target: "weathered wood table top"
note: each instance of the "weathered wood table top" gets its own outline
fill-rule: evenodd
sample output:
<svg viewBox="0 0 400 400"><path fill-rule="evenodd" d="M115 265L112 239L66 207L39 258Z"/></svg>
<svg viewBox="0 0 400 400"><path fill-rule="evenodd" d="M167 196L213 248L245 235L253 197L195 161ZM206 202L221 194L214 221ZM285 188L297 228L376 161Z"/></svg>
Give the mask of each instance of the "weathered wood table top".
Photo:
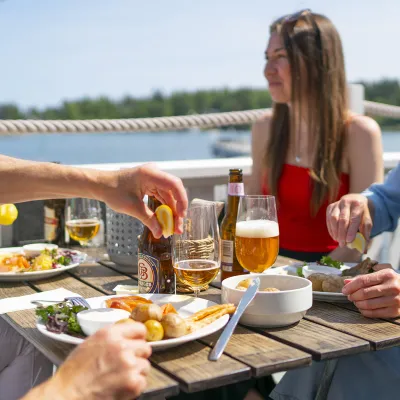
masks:
<svg viewBox="0 0 400 400"><path fill-rule="evenodd" d="M208 361L208 354L220 333L164 351L155 353L151 357L152 369L147 388L141 398L169 397L181 391L194 392L247 380L253 377L261 377L273 373L309 365L312 360L327 360L354 354L392 347L400 344L400 320L365 319L352 305L315 302L313 306L299 323L291 327L270 329L251 329L240 325L235 331L223 355L218 362ZM88 298L109 294L114 294L113 289L117 284L137 284L137 276L131 273L129 268L119 266L109 261L93 261L50 279L25 283L0 283L0 298L20 296L63 287ZM42 335L35 327L36 319L33 309L8 313L2 316L6 321L57 365L63 362L73 347L53 340ZM201 297L220 302L220 289L211 286L207 291L201 293ZM275 265L286 265L296 260L279 257Z"/></svg>

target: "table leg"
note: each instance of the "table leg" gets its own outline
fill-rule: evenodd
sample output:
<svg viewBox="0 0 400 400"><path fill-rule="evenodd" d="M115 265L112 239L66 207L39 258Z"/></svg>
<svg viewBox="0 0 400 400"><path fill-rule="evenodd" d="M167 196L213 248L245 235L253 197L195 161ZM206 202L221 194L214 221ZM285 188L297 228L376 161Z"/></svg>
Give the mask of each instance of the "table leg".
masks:
<svg viewBox="0 0 400 400"><path fill-rule="evenodd" d="M316 400L326 400L327 398L330 387L333 377L334 372L335 372L338 361L338 359L332 359L334 360L329 360L325 362L325 364L320 383L315 399Z"/></svg>

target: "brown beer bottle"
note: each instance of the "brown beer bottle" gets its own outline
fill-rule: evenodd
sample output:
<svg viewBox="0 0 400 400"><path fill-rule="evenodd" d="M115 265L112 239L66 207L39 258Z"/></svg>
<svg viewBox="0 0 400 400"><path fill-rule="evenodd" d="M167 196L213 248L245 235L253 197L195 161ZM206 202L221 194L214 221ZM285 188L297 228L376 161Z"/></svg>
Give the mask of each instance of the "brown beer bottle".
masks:
<svg viewBox="0 0 400 400"><path fill-rule="evenodd" d="M44 231L45 241L51 243L56 244L61 247L63 247L66 245L65 224L65 215L64 217L66 201L65 199L51 199L44 201Z"/></svg>
<svg viewBox="0 0 400 400"><path fill-rule="evenodd" d="M240 169L230 169L229 173L228 194L228 200L224 218L221 224L222 253L221 274L221 281L232 276L240 275L249 272L242 268L236 256L235 247L236 222L240 197L244 195L244 188L242 170Z"/></svg>
<svg viewBox="0 0 400 400"><path fill-rule="evenodd" d="M138 244L138 257L139 293L152 293L171 294L175 293L175 274L173 269L171 253L172 249L171 245L172 241L172 237L166 238L162 237L158 239L154 237L149 228L145 226ZM148 204L149 208L153 211L162 204L154 197L149 197Z"/></svg>

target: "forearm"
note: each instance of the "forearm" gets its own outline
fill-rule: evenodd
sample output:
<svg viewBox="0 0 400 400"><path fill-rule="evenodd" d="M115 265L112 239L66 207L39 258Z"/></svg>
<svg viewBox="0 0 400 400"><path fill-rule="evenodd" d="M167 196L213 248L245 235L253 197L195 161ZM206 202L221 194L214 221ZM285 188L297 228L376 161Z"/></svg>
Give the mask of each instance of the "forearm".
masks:
<svg viewBox="0 0 400 400"><path fill-rule="evenodd" d="M34 162L16 159L0 155L0 203L16 203L33 200L39 200L51 198L69 198L74 197L97 198L101 199L101 194L103 187L108 184L108 177L107 173L89 169L82 169L50 163Z"/></svg>
<svg viewBox="0 0 400 400"><path fill-rule="evenodd" d="M44 400L74 400L68 398L64 391L57 387L54 383L54 378L51 378L46 381L38 386L35 387L28 392L21 400L39 400L37 399Z"/></svg>

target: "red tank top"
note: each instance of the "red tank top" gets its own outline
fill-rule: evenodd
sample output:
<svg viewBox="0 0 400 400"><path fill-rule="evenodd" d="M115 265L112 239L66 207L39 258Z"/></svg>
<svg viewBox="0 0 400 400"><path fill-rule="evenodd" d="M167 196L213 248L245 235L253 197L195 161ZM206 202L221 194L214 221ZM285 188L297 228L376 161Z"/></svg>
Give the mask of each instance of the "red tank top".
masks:
<svg viewBox="0 0 400 400"><path fill-rule="evenodd" d="M338 244L330 236L326 224L326 210L329 203L328 199L321 207L316 215L312 217L310 205L312 196L312 179L307 168L284 163L278 186L278 199L277 210L280 233L280 247L287 250L307 252L329 252L336 248ZM344 195L349 193L349 175L342 173L340 179L340 186L337 199L340 199ZM265 195L269 194L266 179L263 179L262 193Z"/></svg>

